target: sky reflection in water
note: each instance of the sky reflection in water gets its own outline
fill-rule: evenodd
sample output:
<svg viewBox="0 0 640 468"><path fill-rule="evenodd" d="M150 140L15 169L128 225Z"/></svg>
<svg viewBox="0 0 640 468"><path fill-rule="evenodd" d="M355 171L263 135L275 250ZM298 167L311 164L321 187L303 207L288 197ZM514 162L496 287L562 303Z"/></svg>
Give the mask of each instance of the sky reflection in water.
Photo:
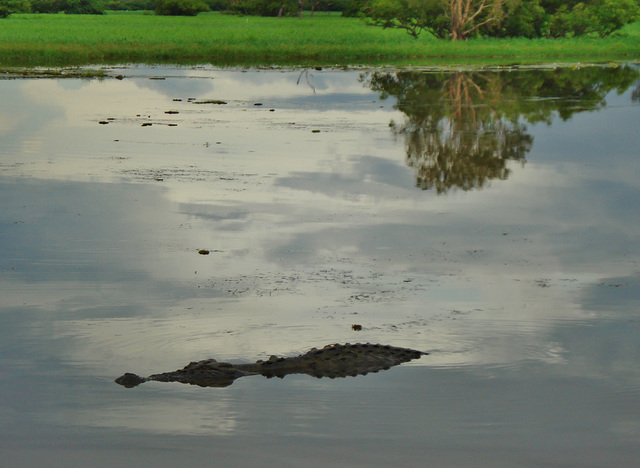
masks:
<svg viewBox="0 0 640 468"><path fill-rule="evenodd" d="M408 71L227 71L204 69L155 69L142 67L122 70L125 80L0 80L0 297L2 451L14 467L63 459L111 465L126 454L126 465L192 463L216 458L227 466L370 466L374 465L497 466L560 464L627 465L640 455L638 308L639 159L637 67L469 73L428 73ZM245 363L274 354L293 355L331 342L382 342L429 351L432 355L380 374L337 380L290 376L284 380L242 379L227 389L204 389L175 384L150 383L128 391L111 382L126 370L144 375L176 369L204 357ZM228 104L196 104L188 98L225 100Z"/></svg>

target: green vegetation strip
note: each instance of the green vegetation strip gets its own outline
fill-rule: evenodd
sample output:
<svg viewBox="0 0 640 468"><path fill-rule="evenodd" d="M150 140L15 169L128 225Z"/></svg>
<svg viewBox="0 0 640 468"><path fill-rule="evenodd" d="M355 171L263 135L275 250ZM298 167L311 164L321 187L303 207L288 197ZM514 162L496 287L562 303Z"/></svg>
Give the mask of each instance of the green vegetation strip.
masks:
<svg viewBox="0 0 640 468"><path fill-rule="evenodd" d="M475 39L464 42L454 42L422 36L417 40L400 30L386 30L366 25L362 20L326 14L317 14L312 18L285 18L241 17L216 13L201 14L195 17L169 17L135 13L113 13L102 16L53 14L17 14L0 21L0 66L69 66L95 64L136 63L208 64L219 65L391 65L488 64L541 63L545 62L629 60L640 58L640 23L631 24L611 38L535 39Z"/></svg>

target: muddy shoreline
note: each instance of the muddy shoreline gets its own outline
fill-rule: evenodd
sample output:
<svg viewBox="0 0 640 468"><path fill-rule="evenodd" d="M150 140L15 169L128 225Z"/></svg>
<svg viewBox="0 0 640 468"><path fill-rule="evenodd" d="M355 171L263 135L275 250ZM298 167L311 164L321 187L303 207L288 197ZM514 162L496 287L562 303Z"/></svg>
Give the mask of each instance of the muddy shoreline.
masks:
<svg viewBox="0 0 640 468"><path fill-rule="evenodd" d="M445 65L425 66L377 66L345 65L333 67L293 66L241 66L243 65L225 67L202 65L178 65L164 64L157 66L164 69L181 69L260 70L266 71L309 70L321 71L326 70L395 70L409 70L431 72L473 71L551 70L561 68L618 67L624 64L639 64L640 61L627 60L619 61L593 62L547 62L536 64L490 65L461 65L449 66ZM0 67L0 79L38 78L47 79L80 78L113 78L122 79L127 76L127 70L141 65L97 65L77 67ZM155 79L165 79L163 75L154 75ZM155 67L141 66L153 70Z"/></svg>

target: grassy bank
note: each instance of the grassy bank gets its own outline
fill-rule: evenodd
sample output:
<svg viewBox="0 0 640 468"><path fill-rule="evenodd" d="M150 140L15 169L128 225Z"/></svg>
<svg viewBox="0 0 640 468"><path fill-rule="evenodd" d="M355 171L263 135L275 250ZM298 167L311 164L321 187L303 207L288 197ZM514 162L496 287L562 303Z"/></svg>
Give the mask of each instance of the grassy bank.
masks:
<svg viewBox="0 0 640 468"><path fill-rule="evenodd" d="M361 20L333 15L315 15L313 19L241 17L210 13L189 17L164 17L138 14L109 14L104 16L27 14L15 15L0 21L0 66L77 65L104 63L157 63L233 65L350 65L408 64L423 65L478 63L535 63L559 61L598 61L640 59L640 22L627 26L619 36L604 39L586 38L556 40L496 39L473 40L463 43L436 40L425 35L415 40L402 31L368 27Z"/></svg>

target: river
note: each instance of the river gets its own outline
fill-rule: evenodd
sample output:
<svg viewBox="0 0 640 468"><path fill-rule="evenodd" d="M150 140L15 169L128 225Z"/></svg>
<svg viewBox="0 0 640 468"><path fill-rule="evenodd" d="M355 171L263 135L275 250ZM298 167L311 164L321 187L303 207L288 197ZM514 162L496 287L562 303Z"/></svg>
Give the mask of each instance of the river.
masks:
<svg viewBox="0 0 640 468"><path fill-rule="evenodd" d="M444 466L449 467L634 466L640 458L640 131L640 69L634 65L465 70L409 69L219 69L208 67L112 67L103 79L0 79L0 447L4 466L150 466L301 467ZM292 375L283 379L249 376L221 389L152 381L130 390L113 383L124 371L145 375L178 369L192 361L209 358L238 363L302 353L315 346L366 341L418 349L430 354L380 373L337 379Z"/></svg>

